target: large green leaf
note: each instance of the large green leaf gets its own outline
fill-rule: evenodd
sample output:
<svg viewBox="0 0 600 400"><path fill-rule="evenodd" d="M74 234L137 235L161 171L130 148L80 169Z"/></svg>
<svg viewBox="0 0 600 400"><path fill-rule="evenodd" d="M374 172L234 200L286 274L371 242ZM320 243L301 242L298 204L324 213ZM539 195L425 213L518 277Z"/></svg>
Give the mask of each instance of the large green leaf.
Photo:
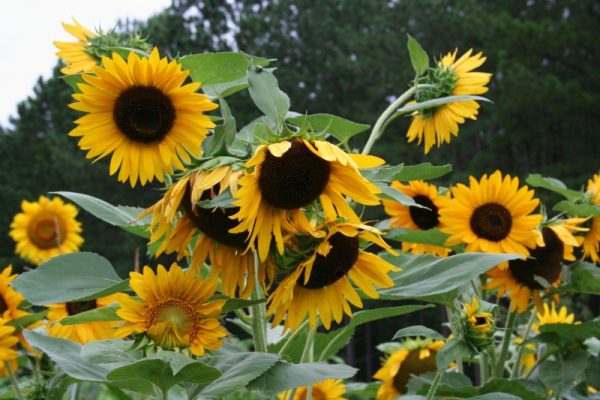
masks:
<svg viewBox="0 0 600 400"><path fill-rule="evenodd" d="M58 256L51 259L34 270L23 273L12 283L15 289L22 293L29 302L35 305L42 305L72 301L78 301L94 299L124 290L128 287L128 282L120 279L109 262L104 258L94 253L84 252L77 252Z"/></svg>
<svg viewBox="0 0 600 400"><path fill-rule="evenodd" d="M584 217L595 217L600 216L600 205L586 204L577 203L567 200L563 200L555 205L553 208L554 211L564 212L571 216Z"/></svg>
<svg viewBox="0 0 600 400"><path fill-rule="evenodd" d="M439 166L434 166L430 163L422 163L415 165L407 165L401 164L393 166L388 165L368 170L362 171L363 175L372 181L389 182L395 180L404 182L414 180L426 180L438 178L452 171L451 163Z"/></svg>
<svg viewBox="0 0 600 400"><path fill-rule="evenodd" d="M420 205L414 201L415 200L401 191L393 187L381 182L373 182L382 192L378 194L378 198L379 197L386 200L392 200L396 201L400 203L406 207L410 207L427 208Z"/></svg>
<svg viewBox="0 0 600 400"><path fill-rule="evenodd" d="M429 58L427 54L420 44L409 34L407 34L408 38L407 42L407 46L412 66L417 75L421 75L426 71L429 65Z"/></svg>
<svg viewBox="0 0 600 400"><path fill-rule="evenodd" d="M464 253L441 259L428 255L410 256L406 255L394 256L387 254L381 255L384 259L401 268L402 272L395 272L390 275L394 281L394 287L379 290L383 297L387 299L420 298L447 293L462 286L497 265L505 261L521 258L523 255L513 254Z"/></svg>
<svg viewBox="0 0 600 400"><path fill-rule="evenodd" d="M135 362L141 355L141 351L130 351L133 341L129 340L100 340L85 344L81 347L80 354L81 358L85 361L97 365L102 365L107 368L112 369Z"/></svg>
<svg viewBox="0 0 600 400"><path fill-rule="evenodd" d="M51 192L67 198L75 203L82 208L101 220L111 225L119 227L129 232L145 238L149 238L150 233L146 231L150 221L150 215L140 220L138 218L139 214L144 210L143 208L124 206L114 206L102 200L89 195L79 193L64 191L58 192Z"/></svg>
<svg viewBox="0 0 600 400"><path fill-rule="evenodd" d="M437 352L436 357L436 363L437 369L441 371L446 369L451 362L461 359L469 357L473 354L469 346L462 340L456 339L458 338L454 338L447 341L443 347Z"/></svg>
<svg viewBox="0 0 600 400"><path fill-rule="evenodd" d="M526 178L526 182L530 185L534 187L538 187L546 189L560 194L568 200L573 201L583 198L584 194L581 192L572 190L567 188L565 184L561 181L557 179L549 177L544 177L538 174L531 174Z"/></svg>
<svg viewBox="0 0 600 400"><path fill-rule="evenodd" d="M434 330L424 326L420 325L416 325L401 329L395 333L392 339L394 340L399 338L408 337L415 337L432 338L437 340L441 340L445 339L443 335Z"/></svg>
<svg viewBox="0 0 600 400"><path fill-rule="evenodd" d="M423 230L414 230L406 228L394 228L384 235L387 240L405 242L426 244L444 247L445 243L449 236L449 235L436 228L422 231Z"/></svg>
<svg viewBox="0 0 600 400"><path fill-rule="evenodd" d="M540 334L534 338L535 341L556 343L577 342L582 342L589 338L596 337L600 337L600 320L581 322L580 324L546 324L540 326Z"/></svg>
<svg viewBox="0 0 600 400"><path fill-rule="evenodd" d="M98 308L83 312L70 316L64 318L60 320L60 324L65 325L74 325L88 322L103 321L120 321L121 319L115 312L120 308L116 306L110 306L106 307Z"/></svg>
<svg viewBox="0 0 600 400"><path fill-rule="evenodd" d="M264 374L251 382L247 387L249 389L259 390L268 395L274 395L283 391L313 384L332 378L346 379L355 375L357 369L341 364L309 363L295 364L279 361Z"/></svg>
<svg viewBox="0 0 600 400"><path fill-rule="evenodd" d="M581 350L569 354L563 360L545 360L539 367L539 379L548 387L559 393L575 385L579 378L584 378L585 371L589 362L589 357L585 350Z"/></svg>
<svg viewBox="0 0 600 400"><path fill-rule="evenodd" d="M249 85L249 92L252 99L261 112L275 122L277 128L277 132L282 132L283 128L284 120L290 108L290 98L279 88L277 80L271 71L260 67L251 67L247 69L247 77Z"/></svg>
<svg viewBox="0 0 600 400"><path fill-rule="evenodd" d="M560 286L559 289L562 292L570 292L600 295L600 269L594 264L579 260L570 265L570 277L567 284Z"/></svg>
<svg viewBox="0 0 600 400"><path fill-rule="evenodd" d="M296 126L319 132L326 133L334 137L342 143L346 143L350 138L369 129L369 125L357 123L344 118L329 114L322 114L302 115L286 119L288 122Z"/></svg>
<svg viewBox="0 0 600 400"><path fill-rule="evenodd" d="M177 352L163 351L133 362L133 363L114 369L107 374L108 379L115 382L134 380L143 380L155 385L164 391L168 390L173 386L182 382L187 382L205 385L213 381L221 376L221 372L216 368Z"/></svg>

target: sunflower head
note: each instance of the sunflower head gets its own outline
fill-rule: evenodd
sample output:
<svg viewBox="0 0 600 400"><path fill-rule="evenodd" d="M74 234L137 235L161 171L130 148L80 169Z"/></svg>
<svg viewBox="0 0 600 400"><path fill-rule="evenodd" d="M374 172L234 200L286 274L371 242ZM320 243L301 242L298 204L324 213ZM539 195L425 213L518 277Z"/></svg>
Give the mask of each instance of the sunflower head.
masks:
<svg viewBox="0 0 600 400"><path fill-rule="evenodd" d="M82 231L81 224L76 219L78 212L74 205L64 203L59 197L49 199L41 195L37 202L22 201L21 206L22 212L16 214L12 221L10 235L16 243L16 254L38 265L57 255L78 251L83 242L83 238L79 235Z"/></svg>
<svg viewBox="0 0 600 400"><path fill-rule="evenodd" d="M479 251L495 253L514 253L526 255L530 254L529 249L535 248L538 235L535 230L542 220L542 214L531 214L540 202L534 196L534 191L525 186L520 187L518 178L512 178L508 175L503 177L499 170L489 176L485 175L478 182L474 177L470 177L470 186L459 184L452 188L452 199L446 202L440 211L440 220L443 225L442 230L451 235L447 241L446 245L466 244L466 251Z"/></svg>
<svg viewBox="0 0 600 400"><path fill-rule="evenodd" d="M419 79L419 83L432 86L417 91L415 102L422 102L452 95L479 95L488 92L487 86L492 74L473 71L485 62L486 58L480 53L473 55L471 49L457 59L457 50L452 53L448 53L439 61L436 67L429 69L427 73ZM460 124L464 123L466 118L475 120L478 114L479 104L473 100L467 100L425 109L415 112L407 134L408 142L418 140L418 144L424 143L426 155L434 145L440 146L444 142L449 143L452 135L457 136Z"/></svg>
<svg viewBox="0 0 600 400"><path fill-rule="evenodd" d="M345 386L342 380L338 379L328 379L324 381L316 383L311 386L311 391L312 399L317 400L347 400L343 396L345 392ZM308 387L304 386L296 389L295 395L292 397L292 391L288 391L278 394L278 400L306 400L307 398Z"/></svg>
<svg viewBox="0 0 600 400"><path fill-rule="evenodd" d="M111 154L110 171L111 176L119 170L118 179L122 182L129 180L133 187L139 181L143 185L155 178L162 182L165 173L173 174L175 168L184 170L182 162L191 163L190 155L198 157L202 154L201 143L215 124L203 113L217 108L217 104L210 101L206 95L197 93L200 83L183 84L189 73L183 70L178 63L161 57L155 47L149 58L130 52L126 61L115 52L111 58L102 57L102 66L94 67L95 76L83 75L85 83L78 85L81 92L73 95L76 101L70 107L88 114L75 121L78 126L68 134L80 138L78 145L83 150L88 151L87 158L101 159Z"/></svg>
<svg viewBox="0 0 600 400"><path fill-rule="evenodd" d="M126 322L115 333L115 337L124 337L134 333L146 334L157 346L168 350L189 349L192 354L201 356L208 350L215 350L222 346L222 338L228 334L217 320L225 300L208 301L214 294L217 287L217 281L213 279L202 279L189 270L184 272L182 268L174 263L168 271L160 264L155 274L147 265L142 274L134 272L130 273L130 285L138 297L134 298L122 293L118 300L121 309L116 313Z"/></svg>
<svg viewBox="0 0 600 400"><path fill-rule="evenodd" d="M535 332L539 332L539 327L549 324L577 324L581 322L575 321L575 317L573 313L568 313L568 310L566 306L562 306L558 312L556 308L556 303L553 302L549 307L547 303L543 303L543 310L537 312L537 322L533 324L532 328Z"/></svg>
<svg viewBox="0 0 600 400"><path fill-rule="evenodd" d="M439 340L435 341L431 339L409 339L388 348L396 350L386 358L382 367L372 377L383 382L377 392L377 400L392 400L405 393L406 393L407 385L411 375L421 375L428 372L436 371L436 354L444 346L444 341Z"/></svg>
<svg viewBox="0 0 600 400"><path fill-rule="evenodd" d="M493 338L495 331L495 323L493 314L482 306L477 298L474 297L471 304L465 303L463 312L462 313L462 323L465 341L473 348L479 352L493 343Z"/></svg>

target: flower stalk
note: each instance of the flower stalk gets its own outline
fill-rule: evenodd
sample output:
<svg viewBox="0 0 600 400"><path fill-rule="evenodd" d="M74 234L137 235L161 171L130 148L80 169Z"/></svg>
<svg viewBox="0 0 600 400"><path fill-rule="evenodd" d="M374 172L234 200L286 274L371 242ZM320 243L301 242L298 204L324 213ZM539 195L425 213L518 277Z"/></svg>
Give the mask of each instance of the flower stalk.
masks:
<svg viewBox="0 0 600 400"><path fill-rule="evenodd" d="M506 360L511 339L514 328L517 313L512 310L512 302L509 309L505 332L501 349L500 355L494 368L494 372L493 376L497 378L501 377L503 373L504 369L504 364Z"/></svg>
<svg viewBox="0 0 600 400"><path fill-rule="evenodd" d="M252 324L254 345L256 352L267 352L267 331L265 315L265 306L263 302L252 305ZM254 300L264 299L264 295L261 284L256 277L252 298ZM255 276L259 277L259 263L258 254L254 253L255 271Z"/></svg>

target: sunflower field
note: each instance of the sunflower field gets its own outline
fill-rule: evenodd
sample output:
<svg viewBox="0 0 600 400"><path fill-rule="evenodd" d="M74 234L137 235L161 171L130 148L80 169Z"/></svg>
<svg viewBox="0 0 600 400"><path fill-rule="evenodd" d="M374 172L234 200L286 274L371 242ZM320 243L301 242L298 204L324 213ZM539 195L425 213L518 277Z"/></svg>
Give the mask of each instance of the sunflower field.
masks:
<svg viewBox="0 0 600 400"><path fill-rule="evenodd" d="M486 53L494 49L449 49L444 54L432 56L409 34L406 43L413 75L370 126L318 110L294 111L293 101L280 87L277 77L287 73L274 59L235 51L168 56L147 37L88 29L76 21L62 24L74 40L54 43L64 64L61 73L73 92L70 108L79 114L68 134L88 161L110 160L94 166L113 178L114 184L132 188L159 183L152 206L114 205L88 193L57 191L23 202L9 227L15 253L28 264L19 275L7 264L0 275L0 399L182 399L377 400L408 399L600 399L600 319L578 316L571 300L574 295L600 295L600 170L590 171L586 187L575 189L552 177L532 173L524 180L498 170L446 187L431 182L452 172L451 164L390 164L371 150L398 117L410 122L402 145L419 147L426 156L461 138L461 130L494 104L485 96L495 73L486 68ZM139 253L124 280L105 256L82 249L86 235L79 218L84 212L145 241L149 264L140 263ZM358 369L346 363L342 353L361 325L434 310L442 312L440 324L390 324L388 339L376 346L381 362L368 380L357 379ZM248 96L261 116L244 126L236 124L235 97Z"/></svg>

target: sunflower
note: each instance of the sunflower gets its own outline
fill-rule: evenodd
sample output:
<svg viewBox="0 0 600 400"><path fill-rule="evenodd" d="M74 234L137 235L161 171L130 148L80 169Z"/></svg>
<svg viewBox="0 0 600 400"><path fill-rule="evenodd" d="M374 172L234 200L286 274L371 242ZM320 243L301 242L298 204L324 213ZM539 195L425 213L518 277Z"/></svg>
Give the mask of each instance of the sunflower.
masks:
<svg viewBox="0 0 600 400"><path fill-rule="evenodd" d="M46 328L49 336L57 337L74 341L83 344L98 340L111 339L118 323L115 321L102 321L88 322L72 325L62 325L61 320L66 317L76 315L80 313L108 306L118 301L116 294L104 297L86 301L76 301L64 303L47 305L48 309L47 318L48 322Z"/></svg>
<svg viewBox="0 0 600 400"><path fill-rule="evenodd" d="M75 74L83 72L91 72L97 64L98 59L86 50L89 43L89 39L97 37L95 34L83 26L73 18L74 25L70 25L66 23L62 23L63 28L79 41L73 42L54 41L54 45L60 50L55 54L62 59L67 65L60 70L64 74Z"/></svg>
<svg viewBox="0 0 600 400"><path fill-rule="evenodd" d="M549 324L579 324L579 322L576 322L574 314L571 313L569 314L566 306L562 306L558 312L557 312L555 303L552 303L551 307L547 306L549 305L545 303L543 305L543 310L537 312L537 323L533 324L532 327L533 331L539 332L539 327Z"/></svg>
<svg viewBox="0 0 600 400"><path fill-rule="evenodd" d="M278 252L283 253L284 247L283 232L295 232L301 227L306 231L311 232L310 224L300 208L307 206L318 199L322 206L327 221L335 221L338 216L345 217L351 222L360 223L360 219L346 200L346 196L363 205L376 205L380 202L377 195L381 190L360 175L359 168L370 168L383 164L383 160L372 156L348 154L335 145L325 141L293 139L269 145L260 146L253 157L246 163L246 168L254 170L245 174L239 181L240 188L234 195L234 205L241 209L231 217L239 220L239 225L229 232L236 233L248 233L249 242L248 247L254 251L258 238L258 251L261 262L266 259L274 236Z"/></svg>
<svg viewBox="0 0 600 400"><path fill-rule="evenodd" d="M455 245L462 242L466 243L466 251L471 252L480 251L494 253L518 253L526 256L530 254L528 248L535 248L537 236L535 229L543 219L541 214L531 214L538 205L540 201L534 197L534 191L525 186L519 187L519 180L508 175L503 178L499 170L488 176L484 174L479 183L474 177L470 177L470 187L460 184L451 189L453 198L446 202L440 210L440 220L443 231L451 235L445 245Z"/></svg>
<svg viewBox="0 0 600 400"><path fill-rule="evenodd" d="M436 371L436 353L445 345L443 340L434 341L431 339L418 339L414 340L407 340L400 345L400 349L396 351L386 359L384 364L372 377L383 382L377 392L376 400L392 400L405 393L407 388L407 384L412 374L421 375L428 372L432 372Z"/></svg>
<svg viewBox="0 0 600 400"><path fill-rule="evenodd" d="M585 235L583 241L583 257L589 259L596 264L600 264L600 217L593 217L589 223L589 230ZM591 198L592 203L595 205L600 205L600 173L596 174L588 181L587 192Z"/></svg>
<svg viewBox="0 0 600 400"><path fill-rule="evenodd" d="M221 276L222 292L229 297L249 297L253 291L255 279L254 254L243 251L247 246L245 233L232 234L228 231L237 224L229 217L236 212L238 208L220 208L210 209L198 207L196 203L201 200L209 200L226 191L234 192L237 188L237 180L242 171L233 171L230 166L222 166L210 171L194 171L171 186L162 199L145 211L142 215L152 214L150 244L162 241L155 254L177 252L179 259L187 254L189 246L194 245L191 257L191 268L194 273L209 259L213 276ZM274 268L268 268L267 263L260 263L259 268L259 280L266 289L267 274L269 280L273 280ZM195 243L193 239L197 233L201 233ZM182 215L177 220L178 210Z"/></svg>
<svg viewBox="0 0 600 400"><path fill-rule="evenodd" d="M438 195L438 191L435 185L432 185L420 180L414 180L405 185L397 181L392 181L391 186L409 196L418 204L427 208L411 207L407 207L398 202L389 200L382 200L385 211L392 219L391 227L401 227L416 230L427 230L440 227L439 215L438 211L442 204L442 197ZM451 250L444 247L426 244L402 242L402 250L414 254L431 254L442 257L447 257Z"/></svg>
<svg viewBox="0 0 600 400"><path fill-rule="evenodd" d="M84 83L78 85L81 92L72 95L77 101L69 107L87 114L75 121L78 126L70 132L70 136L81 137L77 145L83 150L87 150L87 158L101 159L112 153L109 172L113 176L119 169L118 180L122 182L129 180L133 187L139 179L142 186L156 177L162 183L164 173L173 174L173 167L184 170L183 162L191 162L190 154L199 157L202 153L201 144L207 134L207 130L216 125L203 113L219 107L205 95L196 93L201 83L182 84L190 74L174 61L168 62L167 58L160 58L158 49L154 48L149 58L141 57L133 52L129 53L127 61L114 52L113 58L102 57L103 67L94 67L95 76L83 75Z"/></svg>
<svg viewBox="0 0 600 400"><path fill-rule="evenodd" d="M15 345L18 343L19 339L14 335L15 331L15 327L6 324L10 321L0 317L0 376L7 376L8 372L6 368L6 363L8 363L14 372L18 367L18 353L15 349Z"/></svg>
<svg viewBox="0 0 600 400"><path fill-rule="evenodd" d="M495 324L493 316L491 312L484 311L480 306L479 301L476 297L474 297L471 304L464 304L464 314L465 338L468 343L478 351L482 350L486 347L493 343L493 337L495 329Z"/></svg>
<svg viewBox="0 0 600 400"><path fill-rule="evenodd" d="M484 287L492 289L498 288L500 298L507 291L512 302L511 309L521 313L525 312L529 305L529 299L533 296L534 302L539 311L543 308L543 304L540 293L548 285L555 287L560 283L562 264L565 246L561 239L552 229L545 227L542 231L544 246L540 246L531 251L531 258L514 260L509 261L506 267L497 266L486 274L492 279Z"/></svg>
<svg viewBox="0 0 600 400"><path fill-rule="evenodd" d="M312 392L312 400L346 400L346 398L342 397L345 392L345 386L342 380L338 379L328 379L322 382L316 383L311 386ZM304 386L297 389L294 396L291 396L292 392L291 390L278 394L278 400L307 400L307 395L308 387Z"/></svg>
<svg viewBox="0 0 600 400"><path fill-rule="evenodd" d="M78 213L74 205L64 203L60 198L56 197L51 200L41 195L37 202L22 201L21 206L22 212L15 215L11 225L10 235L16 242L16 253L34 264L38 265L57 255L78 251L84 240L80 235L82 231L81 224L75 219Z"/></svg>
<svg viewBox="0 0 600 400"><path fill-rule="evenodd" d="M124 337L134 333L146 333L154 343L167 350L189 348L194 355L202 356L206 350L215 350L222 346L222 338L227 335L225 328L217 320L225 301L221 300L208 301L215 293L217 282L213 279L206 280L198 277L190 270L184 272L181 267L173 263L168 271L159 264L156 275L148 266L144 267L143 274L130 272L130 286L140 299L121 294L118 300L121 309L117 313L126 323L115 332L115 337Z"/></svg>
<svg viewBox="0 0 600 400"><path fill-rule="evenodd" d="M393 281L387 274L391 271L399 271L399 269L376 255L360 249L359 239L373 243L391 252L393 250L382 240L379 231L366 225L347 223L331 224L324 239L317 245L309 256L305 259L286 277L280 283L267 300L268 307L266 316L274 315L272 325L276 326L285 318L285 328L294 331L308 315L311 328L316 328L318 318L326 329L330 328L332 319L337 322L341 322L344 313L352 317L351 304L362 309L362 301L350 281L370 298L378 298L379 294L374 287L388 288L393 286Z"/></svg>
<svg viewBox="0 0 600 400"><path fill-rule="evenodd" d="M436 88L432 90L423 90L416 95L416 101L421 102L446 96L471 95L479 95L488 92L487 86L492 74L472 71L484 63L486 59L481 52L472 56L472 48L456 60L457 52L449 53L438 62L437 68L433 69L426 78L427 82L435 84ZM426 155L437 142L438 148L443 142L450 143L451 135L458 136L458 125L464 123L466 118L475 120L478 114L479 104L473 100L468 100L445 104L438 107L430 108L415 112L410 126L407 133L408 143L412 142L417 139L419 144L424 141Z"/></svg>
<svg viewBox="0 0 600 400"><path fill-rule="evenodd" d="M586 232L590 229L578 225L582 224L589 220L589 218L570 218L568 219L551 221L545 226L550 229L551 229L558 238L562 241L564 249L563 254L563 259L569 261L575 261L576 259L574 255L574 247L580 247L584 239L579 236L575 236L574 233L579 232ZM537 243L539 247L544 245L542 233L538 231L538 239Z"/></svg>

